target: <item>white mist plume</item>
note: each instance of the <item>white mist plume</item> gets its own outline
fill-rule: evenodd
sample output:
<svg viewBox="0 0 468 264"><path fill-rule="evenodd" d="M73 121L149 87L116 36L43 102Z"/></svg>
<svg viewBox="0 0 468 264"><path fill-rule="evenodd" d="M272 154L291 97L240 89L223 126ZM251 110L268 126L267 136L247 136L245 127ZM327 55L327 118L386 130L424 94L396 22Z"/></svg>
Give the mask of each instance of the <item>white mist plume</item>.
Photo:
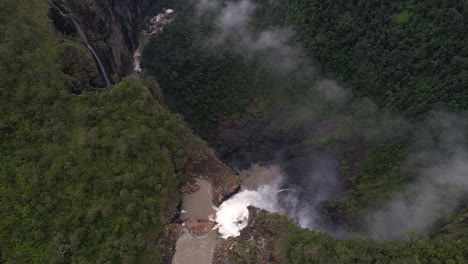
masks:
<svg viewBox="0 0 468 264"><path fill-rule="evenodd" d="M198 0L197 3L197 10L199 15L204 13L209 12L216 10L220 7L220 2L217 0Z"/></svg>
<svg viewBox="0 0 468 264"><path fill-rule="evenodd" d="M199 16L208 13L215 15L215 33L207 38L203 43L208 49L213 50L227 49L231 52L234 52L248 59L254 60L267 69L273 70L275 75L280 76L285 79L291 77L290 74L298 75L292 78L299 78L314 79L317 74L314 65L307 55L302 47L293 41L295 33L291 28L272 27L261 30L253 29L252 24L254 20L257 7L255 1L249 0L230 1L212 0L192 0L197 2L196 6ZM311 85L311 87L324 94L325 98L334 103L344 103L349 98L350 93L341 87L335 82L328 80L324 80L316 85ZM274 1L269 1L269 5L274 5Z"/></svg>
<svg viewBox="0 0 468 264"><path fill-rule="evenodd" d="M399 236L410 230L425 232L438 220L455 209L459 204L461 197L468 192L468 154L466 150L467 136L467 119L458 117L452 114L435 113L419 134L420 139L416 146L417 151L411 155L409 165L419 168L417 172L418 176L417 180L409 185L403 192L396 194L387 207L371 214L367 219L370 235L374 237L385 236Z"/></svg>
<svg viewBox="0 0 468 264"><path fill-rule="evenodd" d="M317 88L318 90L323 92L323 93L328 100L333 101L337 103L344 103L350 97L349 92L338 85L336 81L326 79L319 82L318 81Z"/></svg>
<svg viewBox="0 0 468 264"><path fill-rule="evenodd" d="M240 231L247 226L249 217L248 206L253 206L271 212L279 212L280 210L277 199L277 193L278 191L277 186L262 185L257 191L249 190L243 190L228 200L222 203L216 214L216 221L218 224L219 232L224 239L231 237L235 237L240 235Z"/></svg>
<svg viewBox="0 0 468 264"><path fill-rule="evenodd" d="M252 0L229 1L223 6L220 1L208 0L199 0L196 6L200 14L216 11L218 16L215 20L216 31L207 43L210 48L228 47L229 49L249 58L255 58L260 62L269 67L283 73L287 73L296 70L311 67L306 63L304 51L300 46L292 44L292 39L295 33L291 30L286 28L272 28L257 32L251 30L250 25L254 18L256 8L256 4Z"/></svg>
<svg viewBox="0 0 468 264"><path fill-rule="evenodd" d="M249 217L248 206L253 206L271 212L278 212L282 211L278 201L279 184L281 183L282 178L279 172L279 167L275 166L267 167L261 167L258 165L254 165L251 170L256 174L246 180L246 184L242 186L243 189L235 195L221 204L221 205L217 210L216 217L217 227L219 232L224 239L231 237L235 237L240 235L240 231L247 226ZM251 188L250 190L246 188Z"/></svg>

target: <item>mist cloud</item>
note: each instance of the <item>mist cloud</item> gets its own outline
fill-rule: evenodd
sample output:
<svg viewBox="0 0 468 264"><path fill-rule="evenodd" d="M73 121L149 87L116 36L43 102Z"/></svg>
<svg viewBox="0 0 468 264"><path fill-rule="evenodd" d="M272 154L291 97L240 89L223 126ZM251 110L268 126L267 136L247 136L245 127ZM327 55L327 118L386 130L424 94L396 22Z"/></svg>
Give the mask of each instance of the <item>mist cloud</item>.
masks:
<svg viewBox="0 0 468 264"><path fill-rule="evenodd" d="M313 62L309 59L302 46L296 44L293 40L295 33L292 29L281 27L272 27L261 30L252 28L253 23L257 6L254 1L250 0L229 1L203 0L198 0L196 5L200 15L207 13L214 15L215 32L204 41L204 45L211 50L221 50L225 49L239 54L248 59L254 60L267 69L273 70L275 75L285 77L291 74L297 74L303 77L315 80L317 74ZM332 102L339 103L345 102L350 93L346 91L335 82L328 80L324 80L317 85L312 85L314 89L325 95L325 98ZM274 4L274 1L269 1L270 5Z"/></svg>
<svg viewBox="0 0 468 264"><path fill-rule="evenodd" d="M416 142L408 159L408 167L416 171L417 179L402 191L396 194L386 206L369 214L367 218L367 234L374 237L385 236L398 236L409 230L425 232L441 217L458 206L460 198L468 189L468 154L466 147L467 118L451 114L433 113L431 117L416 134ZM294 31L288 28L272 27L261 30L251 28L255 18L256 4L251 0L228 1L206 0L197 0L197 9L200 15L210 11L214 16L215 33L204 42L209 49L227 49L275 70L282 76L299 72L303 76L310 76L316 74L312 61L308 59L302 47L294 43ZM313 172L313 167L307 179L297 179L282 187L298 191L281 192L279 196L283 206L304 228L316 225L320 220L316 211L319 203L332 197L340 188L329 183L317 182L332 170L332 166L324 172ZM373 126L376 129L363 129L365 139L378 140L405 135L416 128L402 118L396 118L391 112L379 110L371 100L364 100L360 102L353 101L352 107L363 109L358 113L364 117L354 116L356 120L370 123L361 123L360 127ZM350 101L351 93L332 80L324 79L316 82L312 88L322 93L329 101L343 105ZM335 179L333 173L325 179ZM374 119L369 119L367 115L372 115ZM322 165L316 164L317 169ZM320 188L329 188L321 191Z"/></svg>
<svg viewBox="0 0 468 264"><path fill-rule="evenodd" d="M466 149L467 135L467 119L453 114L441 113L432 113L432 115L417 134L418 138L415 144L413 153L409 155L408 166L415 168L418 178L401 192L397 193L385 207L370 214L367 219L369 235L374 237L387 236L393 237L402 235L411 230L422 232L428 232L435 222L457 208L460 204L461 197L468 192L468 153Z"/></svg>
<svg viewBox="0 0 468 264"><path fill-rule="evenodd" d="M216 12L216 17L215 21L216 31L206 43L211 48L227 48L240 54L248 58L254 58L274 69L282 73L289 73L293 71L305 69L308 64L304 58L306 57L301 47L293 44L294 32L287 28L271 28L260 31L256 31L252 30L251 25L255 15L256 5L250 0L230 1L223 5L218 1L200 0L197 5L197 9L202 12Z"/></svg>
<svg viewBox="0 0 468 264"><path fill-rule="evenodd" d="M196 3L197 11L199 15L203 14L207 12L211 12L216 10L219 9L220 5L220 2L217 0L197 0Z"/></svg>

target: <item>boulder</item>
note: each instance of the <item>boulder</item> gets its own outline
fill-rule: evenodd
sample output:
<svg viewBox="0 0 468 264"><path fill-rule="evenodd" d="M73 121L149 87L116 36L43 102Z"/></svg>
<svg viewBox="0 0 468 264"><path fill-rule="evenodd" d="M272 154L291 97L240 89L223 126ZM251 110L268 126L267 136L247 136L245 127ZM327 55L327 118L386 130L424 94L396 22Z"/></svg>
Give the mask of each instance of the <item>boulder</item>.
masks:
<svg viewBox="0 0 468 264"><path fill-rule="evenodd" d="M184 222L184 225L187 229L189 233L192 237L196 237L204 235L212 230L216 223L214 221L206 220L188 220Z"/></svg>

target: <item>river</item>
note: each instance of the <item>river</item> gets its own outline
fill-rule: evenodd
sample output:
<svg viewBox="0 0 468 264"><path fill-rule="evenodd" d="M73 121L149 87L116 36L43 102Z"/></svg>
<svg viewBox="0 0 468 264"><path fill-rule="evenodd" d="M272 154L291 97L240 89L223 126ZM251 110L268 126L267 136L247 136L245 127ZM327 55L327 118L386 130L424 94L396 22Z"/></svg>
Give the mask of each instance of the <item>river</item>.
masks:
<svg viewBox="0 0 468 264"><path fill-rule="evenodd" d="M247 205L252 205L273 212L280 212L282 211L277 202L278 187L282 179L281 172L279 166L262 166L258 164L253 164L252 167L239 173L242 180L241 191L228 200L219 207L219 211L215 210L212 200L211 184L203 180L197 180L197 184L201 189L191 194L184 194L182 197L182 205L180 219L184 221L191 219L198 220L213 220L216 213L216 219L219 225L219 229L214 229L207 234L201 237L192 237L185 228L183 233L176 243L176 250L173 259L173 264L207 264L212 263L212 256L217 244L217 241L230 236L237 236L240 230L247 225L248 215Z"/></svg>
<svg viewBox="0 0 468 264"><path fill-rule="evenodd" d="M184 227L184 232L178 240L176 244L176 250L173 259L173 264L207 264L212 263L212 256L216 246L217 234L217 230L214 229L203 237L192 237ZM215 212L214 205L212 201L212 187L210 183L204 180L197 179L197 184L200 188L199 190L191 194L184 194L182 197L182 211L180 217L183 221L191 219L200 220L208 220L213 219Z"/></svg>

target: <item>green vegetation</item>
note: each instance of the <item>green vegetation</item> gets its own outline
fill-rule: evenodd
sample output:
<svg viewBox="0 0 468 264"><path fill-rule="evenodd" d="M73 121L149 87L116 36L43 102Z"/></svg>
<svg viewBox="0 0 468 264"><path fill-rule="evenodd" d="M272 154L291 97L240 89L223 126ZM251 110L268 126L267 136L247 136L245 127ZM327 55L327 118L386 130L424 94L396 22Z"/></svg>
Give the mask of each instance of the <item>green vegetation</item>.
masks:
<svg viewBox="0 0 468 264"><path fill-rule="evenodd" d="M434 107L448 108L454 110L468 110L468 92L464 88L468 86L468 49L466 43L467 34L466 9L466 0L428 2L424 1L415 2L381 1L350 1L344 2L302 0L298 1L283 1L270 5L264 0L257 11L261 26L270 25L292 26L297 32L296 40L303 45L309 54L317 59L325 74L353 87L354 95L371 97L378 105L401 111L406 117L413 118L424 113Z"/></svg>
<svg viewBox="0 0 468 264"><path fill-rule="evenodd" d="M163 34L147 45L145 67L158 78L171 105L189 119L203 136L208 138L215 133L219 120L223 117L256 119L243 112L249 102L261 99L264 103L263 112L275 114L275 109L292 107L307 108L311 111L310 119L325 118L337 112L352 116L352 121L339 126L337 130L322 137L302 142L306 144L315 144L339 155L353 149L358 144L363 146L362 158L353 160L354 164L350 164L345 158L341 168L352 165L359 168L359 174L350 179L353 189L344 199L336 202L343 211L352 211L351 215L355 218L361 214L359 209L387 197L397 188L415 177L410 170L402 167L413 138L412 131L401 129L404 125L402 121L383 115L360 101L369 98L381 108L386 108L415 123L425 118L427 111L435 108L457 111L468 110L468 49L466 43L466 3L460 0L439 2L353 1L342 2L301 0L297 1L256 1L255 17L249 28L254 32L277 26L293 28L296 34L294 41L302 46L310 59L314 59L320 67L322 75L352 88L354 99L352 105L339 109L328 104L316 93L311 92L316 76L287 75L276 74L253 59L244 57L226 47L220 47L214 52L202 45L213 32L213 17L208 15L195 19L193 10L189 7L182 11L175 22L167 27ZM284 121L278 129L285 132L297 122L292 117ZM373 134L377 131L377 135L359 138L363 133Z"/></svg>
<svg viewBox="0 0 468 264"><path fill-rule="evenodd" d="M232 243L228 252L229 257L239 263L286 263L291 264L314 263L320 264L333 263L403 263L468 263L468 242L467 238L450 239L432 238L414 233L408 233L405 240L393 240L389 239L373 240L359 237L338 240L325 233L301 229L284 217L270 214L260 210L257 215L253 227L248 228L247 233L257 239L246 241L238 238Z"/></svg>
<svg viewBox="0 0 468 264"><path fill-rule="evenodd" d="M91 55L86 50L54 32L47 17L46 1L9 0L0 2L0 113L0 215L0 263L123 263L160 262L161 252L147 240L154 240L175 214L179 198L178 187L187 180L181 172L190 153L183 148L196 144L200 152L205 151L181 122L155 99L159 94L157 84L149 79L140 81L130 78L125 79L107 92L88 92L97 73L89 67ZM73 94L70 84L79 89L80 95Z"/></svg>
<svg viewBox="0 0 468 264"><path fill-rule="evenodd" d="M144 66L150 74L156 76L170 105L182 113L189 119L203 136L208 137L213 136L220 118L231 116L239 117L244 115L243 109L252 101L261 101L269 107L262 108L268 112L273 108L293 106L300 104L312 109L317 114L329 114L333 111L331 107L327 106L324 99L312 89L304 89L304 87L310 88L313 84L316 76L297 72L287 75L279 73L276 69L262 65L257 59L247 59L228 48L217 47L215 52L203 44L199 36L209 36L213 31L213 18L209 16L203 17L199 23L195 23L194 12L191 8L187 8L174 22L167 26L163 34L152 40L146 48L144 55Z"/></svg>
<svg viewBox="0 0 468 264"><path fill-rule="evenodd" d="M0 5L0 263L160 263L164 251L152 243L174 215L180 198L178 188L189 179L182 172L190 165L206 161L206 145L194 137L176 116L168 111L157 98L162 98L157 83L150 79L138 80L129 77L104 92L99 75L88 50L54 31L47 16L47 3L41 0L1 0ZM466 44L466 4L462 1L423 2L353 1L334 3L330 1L276 1L273 6L265 0L259 2L254 29L272 26L292 26L297 32L296 39L310 56L318 60L325 75L352 86L356 97L370 97L380 106L396 110L412 120L422 119L426 111L434 107L467 111L468 52ZM300 74L279 75L269 68L222 48L216 55L197 44L198 37L210 35L212 17L204 17L198 25L192 20L194 11L188 8L157 39L152 41L145 52L145 67L158 78L168 102L187 117L205 137L213 136L221 117L265 119L278 108L301 106L316 117L342 112L353 117L329 135L304 143L317 145L340 154L361 144L365 150L359 164L350 164L346 158L341 165L344 170L352 165L359 167L360 173L349 180L354 188L342 199L330 202L328 208L334 209L341 221L359 221L363 207L386 198L403 183L412 180L413 174L401 166L409 147L410 132L395 133L398 121L380 129L397 137L389 137L381 133L361 140L359 133L379 127L379 119L366 108L335 109L311 88L317 77ZM328 235L302 230L282 217L259 217L258 233L272 234L276 263L467 263L466 207L443 220L444 228L433 238L410 234L407 240L374 241L358 238L337 240ZM233 255L240 262L255 263L261 255L257 246L237 238L240 255ZM278 129L286 133L305 118L301 117L278 122ZM243 111L253 101L256 105L248 114ZM262 226L261 219L269 221Z"/></svg>
<svg viewBox="0 0 468 264"><path fill-rule="evenodd" d="M282 1L272 4L265 0L259 1L253 28L262 29L274 26L293 27L296 32L296 41L303 46L311 58L316 58L324 74L352 87L356 97L371 97L379 106L397 110L409 118L418 118L434 106L456 110L468 110L468 94L465 88L468 84L468 51L465 44L466 34L466 22L463 18L465 5L462 0L431 4L426 2L410 3L379 1L370 3L363 1L340 3L317 1ZM203 36L209 36L213 31L210 16L200 20L194 19L194 12L187 8L161 36L151 42L146 51L146 68L158 78L168 98L178 110L183 113L199 128L207 127L206 121L215 122L217 118L239 112L253 97L266 97L274 100L274 104L286 99L297 104L299 98L307 98L301 101L307 107L319 102L317 95L307 96L314 77L293 82L294 76L275 78L276 74L260 69L254 60L245 59L231 51L220 48L215 52L202 46Z"/></svg>

